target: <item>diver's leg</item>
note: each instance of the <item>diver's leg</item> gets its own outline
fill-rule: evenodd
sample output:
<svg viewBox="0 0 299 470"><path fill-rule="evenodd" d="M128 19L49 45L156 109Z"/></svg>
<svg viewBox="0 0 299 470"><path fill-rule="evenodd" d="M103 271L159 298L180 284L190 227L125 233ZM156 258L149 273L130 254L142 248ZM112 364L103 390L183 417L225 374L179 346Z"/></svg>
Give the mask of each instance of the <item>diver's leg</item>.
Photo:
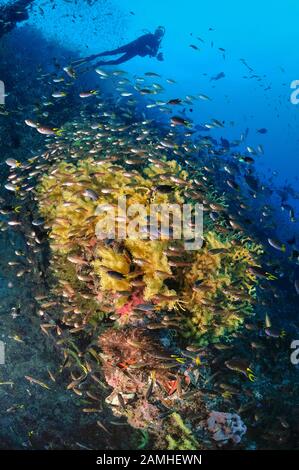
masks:
<svg viewBox="0 0 299 470"><path fill-rule="evenodd" d="M95 64L94 67L96 67L104 65L118 65L122 63L126 62L132 58L137 54L129 53L124 54L124 55L117 59L108 61L101 61Z"/></svg>
<svg viewBox="0 0 299 470"><path fill-rule="evenodd" d="M102 54L96 54L89 56L72 62L71 65L74 67L76 67L80 65L93 60L101 55Z"/></svg>
<svg viewBox="0 0 299 470"><path fill-rule="evenodd" d="M97 67L107 65L117 65L127 61L136 56L137 55L132 53L128 53L126 54L125 54L118 59L113 60L109 61L102 61L98 62L92 66L84 69L82 70L79 69L79 73L83 74L89 72Z"/></svg>
<svg viewBox="0 0 299 470"><path fill-rule="evenodd" d="M104 56L115 55L119 54L126 53L128 52L127 47L128 46L122 46L122 47L109 51L105 51L97 55L100 57Z"/></svg>
<svg viewBox="0 0 299 470"><path fill-rule="evenodd" d="M98 57L101 57L125 53L129 52L127 50L127 46L124 46L117 49L109 51L105 51L101 53L96 54L80 59L79 59L76 61L72 62L72 66L75 67L76 67L90 61L92 61Z"/></svg>

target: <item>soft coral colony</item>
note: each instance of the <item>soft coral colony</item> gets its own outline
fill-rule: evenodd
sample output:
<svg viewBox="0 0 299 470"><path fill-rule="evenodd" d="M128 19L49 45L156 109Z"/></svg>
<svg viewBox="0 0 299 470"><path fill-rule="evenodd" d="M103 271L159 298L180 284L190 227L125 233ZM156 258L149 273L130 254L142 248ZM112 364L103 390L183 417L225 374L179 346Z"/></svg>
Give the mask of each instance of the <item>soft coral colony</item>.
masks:
<svg viewBox="0 0 299 470"><path fill-rule="evenodd" d="M155 166L146 168L143 175L136 172L133 177L119 166L88 159L75 164L62 162L43 177L38 188L40 213L44 216L49 232L53 269L58 280L59 289L67 300L75 303L81 314L74 317L78 324L80 317L85 323L94 317L94 308L98 312L115 314L119 324L159 320L167 310L180 318L180 326L185 335L196 335L200 341L217 341L218 337L237 328L243 320L246 313L250 313L254 296L255 280L247 269L257 264L256 255L260 249L255 244L232 233L220 234L209 223L202 249L195 251L186 251L182 240L173 240L162 233L152 239L131 238L117 239L102 238L97 236L98 223L106 216L97 207L117 207L118 198L126 195L127 213L133 204L141 204L149 210L151 204L164 204L183 203L186 199L183 185L173 185L171 177L185 179L187 184L188 176L175 161L159 163L159 172L155 172ZM115 213L115 220L122 221L124 214ZM163 189L159 184L163 175ZM164 193L166 186L172 190ZM145 228L148 221L143 221Z"/></svg>
<svg viewBox="0 0 299 470"><path fill-rule="evenodd" d="M105 159L83 158L75 162L61 161L55 164L41 177L37 191L39 210L49 234L51 253L51 264L54 280L53 295L63 301L58 310L63 312L62 322L69 327L71 332L88 336L87 356L91 354L101 365L105 380L114 389L106 401L117 415L125 415L132 427L155 429L163 427L160 417L164 410L182 409L187 406L184 399L194 387L193 373L201 364L197 354L183 354L190 342L198 348L218 341L238 329L246 316L253 313L256 279L248 269L259 264L260 246L232 229L225 229L225 207L222 201L216 201L197 173L194 178L174 160L155 159L148 165L138 165L138 171L128 169L128 163L109 156ZM199 200L205 204L203 247L195 251L185 250L184 239L175 240L163 233L147 234L151 204L175 204L178 208L184 203L196 204ZM116 225L116 235L124 222L129 223L128 213L135 204L141 204L147 211L139 226L144 232L144 238L102 236L103 220L113 214ZM127 215L118 207L119 198L125 198ZM215 223L208 214L212 211L220 216ZM189 444L194 447L195 439L190 437Z"/></svg>

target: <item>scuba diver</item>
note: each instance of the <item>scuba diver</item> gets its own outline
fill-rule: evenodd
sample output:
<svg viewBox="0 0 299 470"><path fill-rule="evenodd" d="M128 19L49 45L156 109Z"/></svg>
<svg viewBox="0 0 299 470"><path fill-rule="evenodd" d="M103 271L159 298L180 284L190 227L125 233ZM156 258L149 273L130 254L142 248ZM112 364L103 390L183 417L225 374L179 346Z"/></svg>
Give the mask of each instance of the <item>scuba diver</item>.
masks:
<svg viewBox="0 0 299 470"><path fill-rule="evenodd" d="M0 7L0 38L5 34L13 30L17 23L23 21L27 20L29 17L27 7L32 4L35 0L18 0L12 4L4 5Z"/></svg>
<svg viewBox="0 0 299 470"><path fill-rule="evenodd" d="M72 67L76 67L84 63L92 61L98 57L102 57L123 54L122 56L117 59L106 61L100 61L93 66L96 67L106 65L117 65L125 62L137 56L143 57L147 56L152 57L156 57L159 61L163 61L163 54L159 50L162 39L165 34L165 28L159 25L154 34L150 33L145 34L133 41L125 45L114 50L102 52L79 60L72 63Z"/></svg>

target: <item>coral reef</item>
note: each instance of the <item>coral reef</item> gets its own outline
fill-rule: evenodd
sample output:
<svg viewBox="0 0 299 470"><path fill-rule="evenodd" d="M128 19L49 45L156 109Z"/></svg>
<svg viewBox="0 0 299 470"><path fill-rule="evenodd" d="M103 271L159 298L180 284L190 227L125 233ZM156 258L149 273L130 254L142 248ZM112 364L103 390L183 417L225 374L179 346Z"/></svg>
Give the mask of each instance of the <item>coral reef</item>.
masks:
<svg viewBox="0 0 299 470"><path fill-rule="evenodd" d="M196 336L201 344L216 341L225 334L238 328L246 315L251 313L256 279L247 269L255 265L259 248L249 241L235 237L233 232L224 236L212 228L204 236L204 247L194 252L185 249L183 240L171 239L171 235L164 234L159 224L156 234L148 224L152 204L163 204L174 205L176 211L180 211L180 203L195 201L185 197L183 183L189 175L174 161L160 161L159 165L146 167L143 175L136 171L128 173L124 168L105 161L98 161L88 158L75 164L62 162L42 178L38 190L40 213L45 219L49 234L52 256L52 269L58 280L57 293L62 295L73 308L64 315L64 323L80 328L102 318L104 314L113 314L120 326L134 323L141 324L161 320L158 313L167 311L173 314L163 322L181 330L184 336ZM146 213L139 214L136 222L141 231L138 236L120 237L120 231L127 230L134 217L127 216L134 204L142 205ZM126 214L118 202L121 197L126 197ZM162 221L159 213L158 222Z"/></svg>
<svg viewBox="0 0 299 470"><path fill-rule="evenodd" d="M103 352L101 355L104 375L107 382L114 390L105 401L113 406L113 412L116 416L125 415L132 426L139 428L149 427L156 428L161 427L161 422L158 418L166 403L166 399L176 391L175 385L178 379L177 370L180 365L171 358L171 354L164 350L150 335L149 331L137 327L118 330L111 327L99 337L99 344Z"/></svg>
<svg viewBox="0 0 299 470"><path fill-rule="evenodd" d="M60 143L65 138L57 135L39 163L39 179L34 191L34 201L39 209L32 208L35 239L38 233L49 241L49 266L47 281L52 288L49 298L43 295L36 296L38 311L43 319L42 330L49 336L56 333L65 358L61 369L70 369L71 381L67 388L92 405L84 408L85 412L97 412L108 406L116 419L125 418L130 425L146 435L155 436L157 447L173 449L200 449L197 431L210 409L222 404L213 402L212 408L207 401L216 399L211 377L220 373L214 371L216 346L229 350L232 335L236 335L245 320L254 314L257 280L254 269L260 266L261 247L239 230L227 211L224 197L216 195L198 170L172 159L168 160L160 151L146 152L141 148L123 145L119 155L115 155L112 137L105 142L96 136L92 139L89 134L78 130L75 149ZM207 422L213 440L224 444L241 439L245 429L235 416L218 413L219 420L212 414ZM195 209L198 203L203 205L204 228L202 246L190 250L186 244L196 236ZM176 237L177 221L181 219L184 203L192 208L185 232ZM27 167L18 167L12 182L17 183L27 176ZM28 191L26 186L16 194L25 206ZM165 206L170 209L169 226L165 230ZM225 400L233 387L221 390L220 396ZM222 364L225 371L230 361L224 360ZM69 134L73 140L73 128Z"/></svg>

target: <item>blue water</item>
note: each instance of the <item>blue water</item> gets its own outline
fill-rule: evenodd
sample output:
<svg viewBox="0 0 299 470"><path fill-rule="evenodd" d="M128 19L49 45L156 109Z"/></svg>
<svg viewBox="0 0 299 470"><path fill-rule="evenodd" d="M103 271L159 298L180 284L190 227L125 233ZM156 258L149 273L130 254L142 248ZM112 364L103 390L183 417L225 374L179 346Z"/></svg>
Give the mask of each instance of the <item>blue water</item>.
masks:
<svg viewBox="0 0 299 470"><path fill-rule="evenodd" d="M298 2L289 0L282 2L261 2L254 0L244 6L242 2L217 0L210 2L191 0L186 3L178 0L148 1L133 0L119 1L95 1L90 7L86 1L74 2L55 1L55 10L50 2L36 1L28 24L38 29L45 38L54 40L83 57L103 50L117 47L136 38L146 30L152 31L159 25L165 26L166 32L162 47L165 59L162 63L154 59L137 57L122 67L133 75L153 71L177 81L176 85L169 86L161 99L204 93L210 96L213 102L198 101L190 114L195 123L217 118L226 122L226 128L214 133L230 139L237 139L246 128L250 129L247 144L254 146L262 143L266 153L257 160L259 171L268 175L272 172L277 172L277 180L280 184L286 180L298 187L299 162L298 157L298 136L297 132L299 107L290 103L290 83L298 78L297 59L297 47L299 34L297 20L299 12ZM210 77L225 72L225 78L218 81L210 82ZM242 57L253 70L251 74L241 62ZM267 128L268 132L265 136L255 132L260 128ZM200 51L189 48L190 44L198 45ZM245 78L256 74L261 80ZM222 53L218 48L225 48L225 60Z"/></svg>

